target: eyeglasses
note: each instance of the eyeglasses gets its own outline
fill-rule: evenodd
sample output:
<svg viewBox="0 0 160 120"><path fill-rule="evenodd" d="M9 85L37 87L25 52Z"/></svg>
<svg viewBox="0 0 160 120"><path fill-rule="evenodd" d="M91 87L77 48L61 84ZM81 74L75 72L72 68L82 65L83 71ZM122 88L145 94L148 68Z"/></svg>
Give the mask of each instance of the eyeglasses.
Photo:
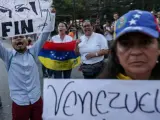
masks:
<svg viewBox="0 0 160 120"><path fill-rule="evenodd" d="M18 38L22 39L26 37L24 36L14 36L13 39L18 39Z"/></svg>

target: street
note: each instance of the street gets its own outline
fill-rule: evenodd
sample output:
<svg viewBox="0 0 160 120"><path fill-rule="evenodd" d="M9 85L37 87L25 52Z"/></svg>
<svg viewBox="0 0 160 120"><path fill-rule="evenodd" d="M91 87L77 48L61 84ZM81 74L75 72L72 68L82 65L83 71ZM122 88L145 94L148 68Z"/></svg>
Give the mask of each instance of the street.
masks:
<svg viewBox="0 0 160 120"><path fill-rule="evenodd" d="M11 120L12 117L11 112L11 100L9 94L8 82L7 77L7 73L6 69L2 60L0 60L0 67L1 65L0 72L0 94L2 101L2 108L0 108L0 120ZM72 70L72 78L83 78L82 74L79 70L78 72L78 67ZM1 41L3 42L5 47L10 48L12 48L9 40L3 40L5 41ZM42 73L40 69L41 82L43 85L42 80Z"/></svg>
<svg viewBox="0 0 160 120"><path fill-rule="evenodd" d="M7 77L7 73L6 69L2 60L0 60L0 67L1 65L0 72L0 94L2 101L2 106L4 107L0 108L0 120L11 120L11 100L9 94L9 90ZM11 45L8 43L11 41L1 41L3 42L5 47L11 48Z"/></svg>

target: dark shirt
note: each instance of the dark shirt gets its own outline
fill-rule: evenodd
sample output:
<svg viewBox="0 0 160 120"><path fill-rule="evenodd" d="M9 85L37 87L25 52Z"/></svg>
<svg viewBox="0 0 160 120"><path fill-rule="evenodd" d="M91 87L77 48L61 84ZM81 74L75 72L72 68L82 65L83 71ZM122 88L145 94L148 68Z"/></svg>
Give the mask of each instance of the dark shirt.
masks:
<svg viewBox="0 0 160 120"><path fill-rule="evenodd" d="M104 35L103 26L101 25L95 25L94 30L95 33L98 33Z"/></svg>

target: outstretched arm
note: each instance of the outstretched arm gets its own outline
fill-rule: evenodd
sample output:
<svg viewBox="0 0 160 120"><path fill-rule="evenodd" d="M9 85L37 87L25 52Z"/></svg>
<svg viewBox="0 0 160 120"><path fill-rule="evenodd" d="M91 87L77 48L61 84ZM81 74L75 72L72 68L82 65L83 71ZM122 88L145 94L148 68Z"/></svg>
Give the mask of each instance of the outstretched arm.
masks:
<svg viewBox="0 0 160 120"><path fill-rule="evenodd" d="M31 52L37 57L43 45L44 45L45 41L47 41L50 34L50 32L46 32L42 33L36 42L33 46L34 47L30 48ZM51 20L50 24L47 25L43 30L43 31L48 30L52 30L54 25L54 15L56 14L52 13L51 14Z"/></svg>
<svg viewBox="0 0 160 120"><path fill-rule="evenodd" d="M7 60L9 56L9 50L3 46L2 42L0 40L0 57L3 61L7 61Z"/></svg>
<svg viewBox="0 0 160 120"><path fill-rule="evenodd" d="M38 39L33 46L33 47L30 48L32 52L33 52L36 57L37 57L42 47L46 40L48 40L48 39L50 32L45 32L47 33L42 33Z"/></svg>

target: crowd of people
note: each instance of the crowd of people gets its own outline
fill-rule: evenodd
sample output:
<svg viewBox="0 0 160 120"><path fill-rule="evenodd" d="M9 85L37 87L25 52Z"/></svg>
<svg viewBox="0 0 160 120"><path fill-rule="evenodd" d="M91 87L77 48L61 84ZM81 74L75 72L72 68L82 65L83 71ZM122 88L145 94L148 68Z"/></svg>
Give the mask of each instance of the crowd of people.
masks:
<svg viewBox="0 0 160 120"><path fill-rule="evenodd" d="M73 24L68 24L65 22L60 22L57 27L58 35L52 36L51 37L51 41L56 42L58 38L58 43L62 43L69 42L73 40L76 40L76 32L81 32L82 36L81 35L77 41L77 42L81 41L85 41L85 39L92 39L95 38L94 42L92 41L87 43L90 47L87 51L83 51L85 52L85 54L81 56L81 61L82 63L79 70L83 72L84 78L91 78L94 76L94 79L101 71L101 69L104 64L104 58L107 58L109 50L113 41L114 29L115 23L119 16L117 12L116 11L113 15L114 21L112 24L112 26L107 20L106 23L103 25L101 24L100 19L96 19L95 23L92 23L88 20L83 21L83 23L80 27L79 25L79 29L76 29L75 25L72 23ZM54 78L71 78L71 70L64 71L63 70L64 74L60 74L61 71L52 70L48 69L43 66L43 75L44 77L48 77L50 78L54 76ZM85 71L90 71L86 69L86 66L88 67L90 64L93 68L93 64L97 63L96 66L98 66L98 68L96 67L93 69L92 70L92 72L94 71L97 75L95 76L95 75L90 76L86 77L85 73L86 74L94 74L92 73L86 73ZM86 58L90 60L86 60L85 62L85 57L88 52L97 52L97 56L95 56L92 54L90 54L92 58ZM98 52L103 49L105 49L105 51L99 53ZM98 40L99 36L102 40L100 41ZM86 28L84 24L88 24ZM80 52L76 50L76 54ZM93 38L92 34L95 34ZM88 64L84 66L84 63ZM97 47L96 49L96 46L99 46L99 48ZM89 50L91 48L94 50ZM90 45L94 44L91 47ZM84 46L86 44L85 42ZM98 72L96 71L97 69L98 71ZM64 77L67 76L69 77Z"/></svg>
<svg viewBox="0 0 160 120"><path fill-rule="evenodd" d="M116 32L117 28L116 26L119 19L119 15L116 11L113 15L113 17L114 21L111 23L108 21L107 20L105 24L101 24L100 19L96 19L95 23L93 23L88 20L83 21L82 27L84 35L80 36L80 37L77 41L77 45L75 51L76 54L81 56L81 60L82 64L80 66L80 70L82 71L84 78L95 78L102 73L105 64L104 59L108 59L106 60L108 61L110 57L108 57L110 52L110 51L114 51L112 49L113 43L115 43L116 37ZM58 28L58 33L60 37L61 33L65 33L65 36L68 37L68 35L71 36L73 41L75 38L76 37L71 35L70 34L70 32L67 36L66 32L68 27L66 24L67 23L59 23L62 24L65 26L64 30L60 31L59 30L59 25ZM160 28L160 12L154 13L154 15L151 11L150 14L153 14L158 25ZM52 77L52 73L54 76L54 78L65 78L67 77L59 77L55 77L58 75L54 75L58 72L53 70L51 75L49 74L50 72L50 70L46 70L48 71L48 76L51 77ZM62 43L67 41L63 38L60 38L60 39L61 44ZM68 77L67 78L70 78L71 74L71 69L70 72L66 73ZM120 19L122 23L125 20L121 19ZM74 30L74 34L75 36L75 31ZM46 73L47 72L43 73L46 74ZM58 38L53 38L56 39Z"/></svg>
<svg viewBox="0 0 160 120"><path fill-rule="evenodd" d="M80 67L83 73L84 79L111 79L134 80L159 80L160 78L159 71L160 67L159 58L159 54L160 20L160 12L156 13L156 18L151 12L138 10L132 10L123 15L124 16L119 17L118 13L114 13L114 21L111 25L108 21L102 26L99 19L97 19L95 24L92 24L89 20L85 20L82 25L84 33L76 42L75 50L75 54L80 55L81 59L81 63ZM9 84L10 94L12 101L12 114L13 120L42 120L42 110L43 104L41 96L40 83L39 73L38 68L36 62L38 58L38 54L43 45L48 38L51 33L43 33L33 45L30 42L28 45L28 37L24 36L16 36L11 39L12 45L14 49L10 50L6 48L0 43L0 58L5 62L8 73L8 78ZM66 34L67 28L65 23L61 22L58 26L58 35L51 36L51 42L60 43L71 42L74 38ZM53 70L54 77L55 79L66 78L71 78L71 69L67 70L63 70L59 71ZM104 59L106 54L108 54L107 62L105 64Z"/></svg>

